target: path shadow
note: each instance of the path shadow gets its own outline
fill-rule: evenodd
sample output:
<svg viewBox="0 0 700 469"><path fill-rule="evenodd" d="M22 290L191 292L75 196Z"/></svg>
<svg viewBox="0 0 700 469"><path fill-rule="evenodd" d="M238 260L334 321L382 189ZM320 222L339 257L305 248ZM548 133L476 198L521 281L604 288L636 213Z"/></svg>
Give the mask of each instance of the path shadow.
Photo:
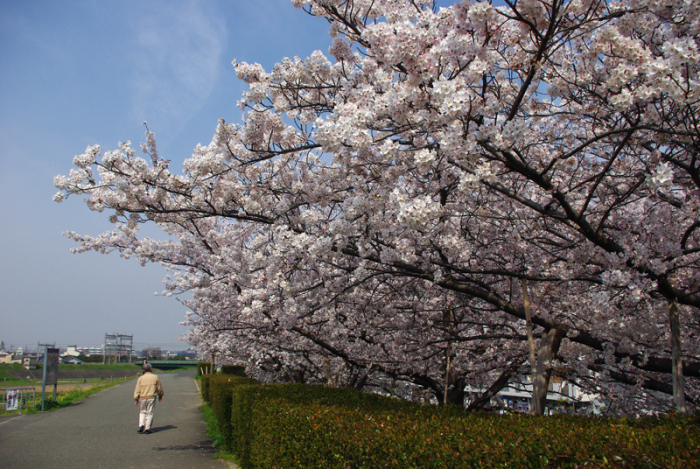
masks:
<svg viewBox="0 0 700 469"><path fill-rule="evenodd" d="M163 431L165 431L178 428L177 426L173 425L164 425L166 426L157 427L153 427L150 429L151 433L155 433Z"/></svg>
<svg viewBox="0 0 700 469"><path fill-rule="evenodd" d="M210 452L214 452L216 451L210 441L206 440L200 442L187 445L178 445L159 447L152 448L157 451L204 451L205 453Z"/></svg>

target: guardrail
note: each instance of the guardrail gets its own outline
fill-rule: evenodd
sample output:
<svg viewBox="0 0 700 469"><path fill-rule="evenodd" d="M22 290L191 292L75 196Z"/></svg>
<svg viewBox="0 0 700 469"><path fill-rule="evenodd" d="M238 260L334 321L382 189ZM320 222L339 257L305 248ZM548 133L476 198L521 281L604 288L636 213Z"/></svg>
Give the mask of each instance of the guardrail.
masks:
<svg viewBox="0 0 700 469"><path fill-rule="evenodd" d="M153 360L148 362L152 365L153 368L163 369L167 369L189 367L196 367L198 361L194 360Z"/></svg>
<svg viewBox="0 0 700 469"><path fill-rule="evenodd" d="M23 409L29 407L26 405L30 389L32 396L32 406L36 406L36 392L34 387L30 386L27 387L0 388L0 393L2 393L2 397L0 399L0 405L4 406L6 411L19 410L21 415Z"/></svg>

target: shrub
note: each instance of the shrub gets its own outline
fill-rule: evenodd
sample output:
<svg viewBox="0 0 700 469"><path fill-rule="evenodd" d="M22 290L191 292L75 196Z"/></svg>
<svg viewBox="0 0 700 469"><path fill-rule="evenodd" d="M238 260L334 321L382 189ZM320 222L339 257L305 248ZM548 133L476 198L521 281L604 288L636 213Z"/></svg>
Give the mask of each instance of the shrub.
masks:
<svg viewBox="0 0 700 469"><path fill-rule="evenodd" d="M298 421L283 418L279 421L274 420L282 409L304 408L311 405L352 409L369 410L375 408L382 408L390 411L407 407L417 407L408 402L360 392L352 389L333 388L295 384L279 385L240 386L232 390L232 403L231 416L232 440L230 449L238 458L242 468L269 467L264 461L271 461L282 453L288 454L293 448L281 442L290 439L295 442L303 441L296 449L294 458L301 457L304 463L295 467L305 467L311 460L304 456L309 452L302 450L305 444L321 444L312 438L302 438L305 420ZM279 466L283 467L294 462L285 459L285 463L278 461ZM329 460L317 467L329 467ZM274 456L267 457L268 452Z"/></svg>
<svg viewBox="0 0 700 469"><path fill-rule="evenodd" d="M546 467L660 467L675 468L694 467L700 462L697 444L699 433L697 429L691 430L681 422L658 422L645 430L615 421L580 417L542 417L486 414L460 415L445 409L429 407L386 411L309 403L302 405L279 400L255 403L252 412L254 419L249 464L243 468L283 467L313 468L336 467L355 468L394 467L398 468L511 467L533 468Z"/></svg>
<svg viewBox="0 0 700 469"><path fill-rule="evenodd" d="M255 380L243 377L230 375L202 375L202 393L204 400L209 403L218 421L221 432L223 436L223 446L226 451L230 451L231 445L231 411L232 401L231 390L236 387L244 385L257 384Z"/></svg>
<svg viewBox="0 0 700 469"><path fill-rule="evenodd" d="M201 377L200 386L201 384L200 390L201 396L203 400L207 403L211 402L210 401L209 395L210 381L212 375L202 375Z"/></svg>
<svg viewBox="0 0 700 469"><path fill-rule="evenodd" d="M226 447L236 455L243 469L280 467L291 468L323 468L332 467L355 468L459 468L480 467L509 468L580 467L601 468L605 467L674 468L697 467L700 461L698 417L675 417L632 420L566 416L548 417L482 413L468 414L458 407L425 406L351 390L299 385L239 385L230 390L230 444Z"/></svg>
<svg viewBox="0 0 700 469"><path fill-rule="evenodd" d="M62 403L58 401L56 401L52 399L46 399L44 402L44 410L47 411L65 407L67 404ZM41 411L42 409L42 405L43 404L39 403L34 406L36 411Z"/></svg>

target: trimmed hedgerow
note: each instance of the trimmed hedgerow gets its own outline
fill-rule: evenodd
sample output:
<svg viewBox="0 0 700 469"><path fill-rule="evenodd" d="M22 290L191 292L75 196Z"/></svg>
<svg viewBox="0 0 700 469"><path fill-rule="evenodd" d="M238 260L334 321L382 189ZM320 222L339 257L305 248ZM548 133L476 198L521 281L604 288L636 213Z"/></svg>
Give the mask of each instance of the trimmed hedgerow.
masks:
<svg viewBox="0 0 700 469"><path fill-rule="evenodd" d="M210 402L209 396L210 380L213 375L201 375L200 388L200 392L203 400L208 403Z"/></svg>
<svg viewBox="0 0 700 469"><path fill-rule="evenodd" d="M204 400L209 403L218 421L221 432L223 436L223 445L225 451L230 451L231 447L231 407L232 403L231 390L238 386L254 384L259 383L252 379L244 377L229 375L202 375L202 395Z"/></svg>
<svg viewBox="0 0 700 469"><path fill-rule="evenodd" d="M422 408L386 411L323 405L318 403L300 404L277 400L255 403L251 412L254 416L248 468L291 467L317 468L334 467L361 468L393 467L400 468L419 468L490 467L494 468L591 467L680 468L693 467L700 462L697 446L699 431L671 421L656 421L652 432L614 421L583 418L556 418L507 415L459 415L437 408Z"/></svg>
<svg viewBox="0 0 700 469"><path fill-rule="evenodd" d="M460 408L425 406L350 390L298 385L241 385L231 389L231 449L243 469L282 467L289 468L419 468L490 467L497 468L594 467L675 468L696 467L700 464L699 431L696 417L649 418L634 420L563 416L543 417L487 414L465 414Z"/></svg>
<svg viewBox="0 0 700 469"><path fill-rule="evenodd" d="M358 411L371 412L381 409L386 412L397 412L407 408L421 411L422 407L397 399L390 399L349 389L330 388L318 386L292 385L241 386L233 390L232 423L232 434L234 441L231 446L233 452L238 458L242 467L273 467L267 464L283 453L287 458L284 463L275 463L280 467L330 467L340 461L337 455L329 460L324 457L318 458L314 450L308 452L303 449L306 444L322 445L334 436L316 432L310 433L306 420L282 418L281 421L275 420L280 408L293 413L298 409L304 409L310 406L320 406L327 409L341 409L347 411ZM313 460L318 460L318 466L313 465Z"/></svg>

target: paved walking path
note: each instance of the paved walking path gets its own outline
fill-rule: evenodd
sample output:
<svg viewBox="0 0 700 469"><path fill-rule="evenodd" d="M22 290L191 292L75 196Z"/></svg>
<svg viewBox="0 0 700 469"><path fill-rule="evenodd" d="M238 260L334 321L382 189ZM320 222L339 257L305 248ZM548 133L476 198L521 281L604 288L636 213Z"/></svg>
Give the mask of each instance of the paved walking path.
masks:
<svg viewBox="0 0 700 469"><path fill-rule="evenodd" d="M22 416L14 415L0 417L0 469L49 468L96 469L157 468L226 469L226 462L212 459L215 450L206 434L206 427L198 408L201 403L194 380L194 370L159 374L165 393L163 400L157 403L151 434L137 434L138 410L133 401L134 379L94 395L69 407L55 411Z"/></svg>

